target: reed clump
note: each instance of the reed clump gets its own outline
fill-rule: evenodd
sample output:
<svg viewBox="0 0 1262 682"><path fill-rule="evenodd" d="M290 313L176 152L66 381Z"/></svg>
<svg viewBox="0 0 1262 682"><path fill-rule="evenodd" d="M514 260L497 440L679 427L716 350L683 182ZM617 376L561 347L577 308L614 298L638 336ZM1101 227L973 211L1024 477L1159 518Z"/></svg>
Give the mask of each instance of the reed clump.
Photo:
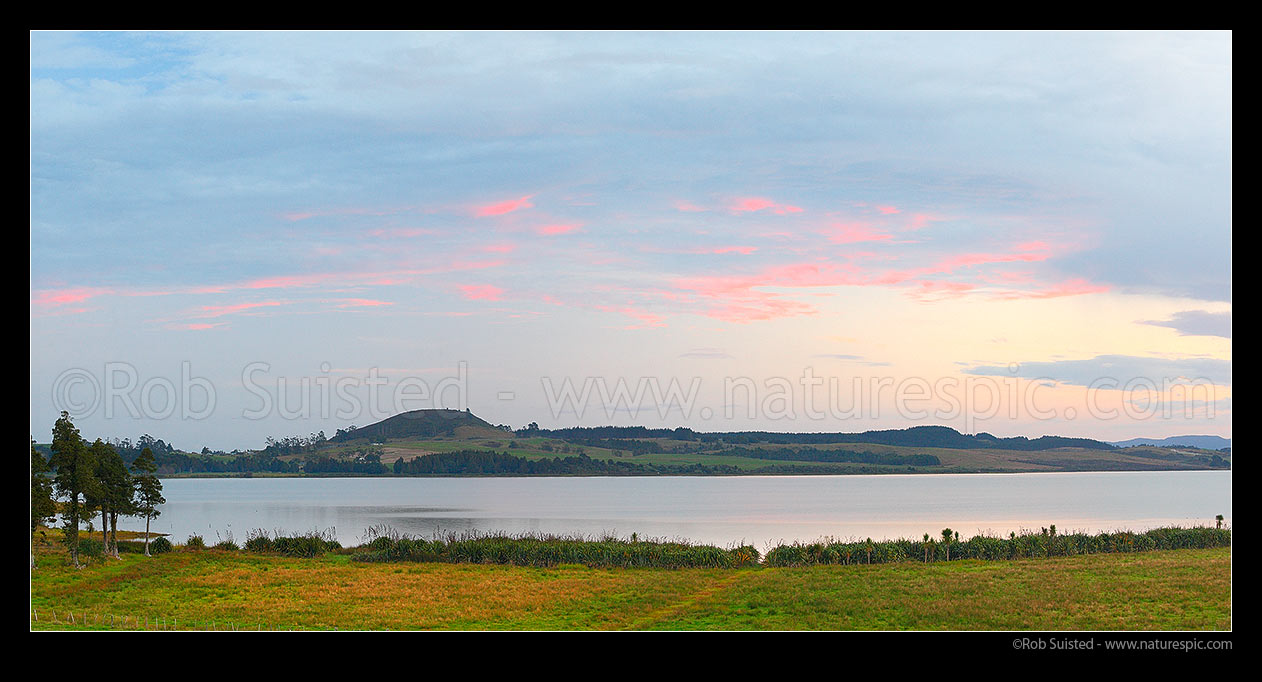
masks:
<svg viewBox="0 0 1262 682"><path fill-rule="evenodd" d="M365 562L425 562L491 564L544 567L575 564L596 568L735 568L757 565L761 555L753 546L738 546L727 549L675 540L620 538L610 535L598 537L531 534L517 535L471 532L436 534L431 540L402 535L388 528L369 528L367 540L351 558Z"/></svg>
<svg viewBox="0 0 1262 682"><path fill-rule="evenodd" d="M1142 533L1127 531L1102 532L1093 534L1080 532L1059 534L1054 525L1040 530L1010 533L1008 537L980 534L966 540L945 531L939 536L926 535L921 539L901 539L889 541L861 540L782 544L766 552L766 564L770 566L799 566L878 563L909 561L1003 560L1176 549L1198 549L1231 546L1231 529L1204 526L1156 528Z"/></svg>
<svg viewBox="0 0 1262 682"><path fill-rule="evenodd" d="M277 532L269 534L266 530L259 529L250 532L242 548L248 552L274 554L295 557L314 557L342 549L337 539L333 530L313 531L297 535L287 535Z"/></svg>

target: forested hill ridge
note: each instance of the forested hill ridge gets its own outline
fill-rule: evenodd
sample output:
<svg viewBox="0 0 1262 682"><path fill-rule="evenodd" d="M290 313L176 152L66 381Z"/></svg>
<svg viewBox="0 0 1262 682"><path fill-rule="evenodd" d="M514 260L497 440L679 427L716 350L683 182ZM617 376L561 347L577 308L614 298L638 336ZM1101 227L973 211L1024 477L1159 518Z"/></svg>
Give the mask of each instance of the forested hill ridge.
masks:
<svg viewBox="0 0 1262 682"><path fill-rule="evenodd" d="M650 429L641 426L629 427L579 427L560 429L526 429L515 432L519 435L533 434L570 440L581 439L642 439L667 438L715 443L742 444L760 443L783 444L878 444L895 446L961 449L979 448L1032 451L1069 447L1102 450L1116 449L1114 445L1092 439L1045 436L1033 439L1023 437L998 438L988 433L967 435L945 426L919 426L902 429L868 431L857 433L838 432L826 433L788 433L759 431L737 432L696 432L688 428L666 429Z"/></svg>
<svg viewBox="0 0 1262 682"><path fill-rule="evenodd" d="M1212 435L1184 435L1161 438L1137 438L1121 441L1115 441L1111 444L1121 447L1129 447L1143 445L1166 447L1190 447L1203 449L1222 450L1231 448L1231 439Z"/></svg>
<svg viewBox="0 0 1262 682"><path fill-rule="evenodd" d="M1000 438L987 433L965 434L944 425L858 432L792 433L759 431L701 432L684 427L674 429L618 426L541 429L535 422L517 431L506 425L493 425L465 410L419 410L396 415L364 427L347 427L328 439L323 432L268 439L260 450L184 452L148 435L136 441L111 441L127 461L143 447L152 449L161 475L384 475L425 476L843 474L1198 470L1231 468L1231 451L1143 446L1121 448L1097 440L1056 436Z"/></svg>
<svg viewBox="0 0 1262 682"><path fill-rule="evenodd" d="M490 430L496 429L491 424L475 416L467 410L437 409L424 409L402 413L364 427L351 426L346 429L339 429L331 440L333 442L348 442L361 439L373 441L407 438L424 438L444 436L454 436L461 427Z"/></svg>

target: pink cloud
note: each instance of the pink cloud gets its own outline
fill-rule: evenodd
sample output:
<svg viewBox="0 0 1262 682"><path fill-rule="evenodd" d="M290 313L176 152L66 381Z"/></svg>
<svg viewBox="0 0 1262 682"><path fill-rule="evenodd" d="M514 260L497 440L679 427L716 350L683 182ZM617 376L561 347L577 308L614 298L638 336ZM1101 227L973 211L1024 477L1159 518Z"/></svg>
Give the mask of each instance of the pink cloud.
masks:
<svg viewBox="0 0 1262 682"><path fill-rule="evenodd" d="M551 224L542 226L536 229L537 233L542 235L551 236L569 233L577 230L581 228L582 224Z"/></svg>
<svg viewBox="0 0 1262 682"><path fill-rule="evenodd" d="M337 275L329 273L316 273L318 274L276 276L250 280L239 286L245 289L264 289L305 287L314 285L329 280Z"/></svg>
<svg viewBox="0 0 1262 682"><path fill-rule="evenodd" d="M331 272L273 276L251 280L237 284L210 288L216 293L236 289L254 290L302 288L325 284L340 286L387 286L410 282L416 277L460 271L486 269L502 266L507 262L502 259L492 260L455 260L448 265L431 268L405 269L376 272Z"/></svg>
<svg viewBox="0 0 1262 682"><path fill-rule="evenodd" d="M996 296L1001 299L1044 299L1100 293L1104 293L1110 290L1109 286L1093 284L1084 279L1075 278L1039 289L1022 291L1018 290L1003 292Z"/></svg>
<svg viewBox="0 0 1262 682"><path fill-rule="evenodd" d="M350 298L346 299L339 299L342 301L336 307L340 308L359 307L374 307L395 305L393 302L382 301L373 299L355 298Z"/></svg>
<svg viewBox="0 0 1262 682"><path fill-rule="evenodd" d="M743 323L789 316L816 314L815 308L807 304L785 298L778 293L763 291L764 288L786 288L845 285L861 283L850 266L839 266L825 262L807 262L767 268L757 274L741 276L707 276L676 279L674 285L702 299L714 301L704 308L701 314L727 321Z"/></svg>
<svg viewBox="0 0 1262 682"><path fill-rule="evenodd" d="M901 213L899 209L893 206L875 206L878 212L884 215L889 215Z"/></svg>
<svg viewBox="0 0 1262 682"><path fill-rule="evenodd" d="M90 287L74 287L70 288L43 290L36 292L30 303L38 307L49 307L65 305L71 303L79 303L95 297L116 293L111 289Z"/></svg>
<svg viewBox="0 0 1262 682"><path fill-rule="evenodd" d="M837 244L845 244L880 241L888 241L892 239L891 235L884 233L870 224L861 222L852 222L848 223L835 223L821 231L827 236L830 242Z"/></svg>
<svg viewBox="0 0 1262 682"><path fill-rule="evenodd" d="M1010 262L1028 262L1043 261L1048 259L1049 253L1041 253L1026 252L1022 253L997 254L993 253L966 253L950 257L940 261L937 266L939 272L949 272L964 267L970 267L987 264Z"/></svg>
<svg viewBox="0 0 1262 682"><path fill-rule="evenodd" d="M911 216L911 221L906 225L906 229L914 231L922 229L928 226L930 222L941 221L941 217L925 213L916 213Z"/></svg>
<svg viewBox="0 0 1262 682"><path fill-rule="evenodd" d="M193 317L206 318L213 318L233 314L264 307L272 307L284 305L284 302L278 301L265 301L263 302L254 302L217 306L202 306L197 313L192 315Z"/></svg>
<svg viewBox="0 0 1262 682"><path fill-rule="evenodd" d="M660 315L653 314L641 309L628 306L623 307L607 306L595 306L597 309L608 312L617 312L632 318L638 320L640 324L629 325L622 327L627 330L649 328L661 328L667 326Z"/></svg>
<svg viewBox="0 0 1262 682"><path fill-rule="evenodd" d="M226 323L220 322L216 323L195 323L173 324L167 326L168 329L177 330L182 330L195 331L206 330L216 328L224 325Z"/></svg>
<svg viewBox="0 0 1262 682"><path fill-rule="evenodd" d="M674 202L674 206L677 210L685 212L703 212L709 210L685 200L679 200Z"/></svg>
<svg viewBox="0 0 1262 682"><path fill-rule="evenodd" d="M533 194L524 196L518 199L478 206L474 207L473 213L477 217L499 216L519 210L534 207L530 200L534 196Z"/></svg>
<svg viewBox="0 0 1262 682"><path fill-rule="evenodd" d="M768 199L759 197L749 197L745 198L739 198L729 205L730 210L737 213L748 212L755 212L765 210L770 210L775 213L781 215L803 212L803 209L797 206L784 204L780 204Z"/></svg>
<svg viewBox="0 0 1262 682"><path fill-rule="evenodd" d="M472 300L483 300L498 301L504 292L501 288L491 285L461 285L460 289L464 298Z"/></svg>
<svg viewBox="0 0 1262 682"><path fill-rule="evenodd" d="M482 247L483 251L494 253L512 253L517 247L517 245L512 243L498 243L496 244L492 244Z"/></svg>
<svg viewBox="0 0 1262 682"><path fill-rule="evenodd" d="M702 255L720 255L732 253L738 253L744 255L749 255L757 251L758 247L741 245L730 245L728 246L700 247L679 249L650 246L641 247L639 250L649 253L683 254Z"/></svg>
<svg viewBox="0 0 1262 682"><path fill-rule="evenodd" d="M977 289L977 285L968 282L923 280L917 283L917 287L911 291L912 295L923 300L932 300L958 297L971 292Z"/></svg>

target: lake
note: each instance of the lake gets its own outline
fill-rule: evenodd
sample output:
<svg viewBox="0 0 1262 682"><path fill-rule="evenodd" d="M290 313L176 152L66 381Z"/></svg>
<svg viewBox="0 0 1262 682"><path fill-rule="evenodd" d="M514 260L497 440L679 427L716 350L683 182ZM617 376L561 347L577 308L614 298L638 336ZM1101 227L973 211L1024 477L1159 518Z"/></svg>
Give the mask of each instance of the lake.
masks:
<svg viewBox="0 0 1262 682"><path fill-rule="evenodd" d="M180 544L191 534L202 534L209 545L231 533L239 545L253 528L294 532L332 529L344 545L359 544L367 527L386 524L404 533L428 537L438 531L493 531L626 536L681 538L724 546L742 541L762 549L781 541L811 541L824 537L877 539L934 535L947 526L967 537L980 532L1003 534L1055 524L1059 531L1140 530L1163 525L1213 525L1216 513L1231 519L1231 471L1143 472L1001 474L685 477L430 478L285 478L163 479L166 502L152 528ZM144 528L129 518L125 528Z"/></svg>

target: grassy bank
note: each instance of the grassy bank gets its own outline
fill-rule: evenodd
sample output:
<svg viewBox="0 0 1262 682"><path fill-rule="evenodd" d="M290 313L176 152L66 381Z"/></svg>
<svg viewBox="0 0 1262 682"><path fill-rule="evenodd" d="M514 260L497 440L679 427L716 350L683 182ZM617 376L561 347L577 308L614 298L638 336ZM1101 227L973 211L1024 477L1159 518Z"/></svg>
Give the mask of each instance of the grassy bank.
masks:
<svg viewBox="0 0 1262 682"><path fill-rule="evenodd" d="M946 562L741 569L595 569L565 564L554 568L434 563L366 563L342 554L298 558L225 551L177 552L148 559L133 554L75 571L57 553L41 552L31 585L34 629L110 629L143 627L147 617L150 628L417 629L1221 629L1231 628L1230 548L1217 548L995 561L966 560Z"/></svg>

